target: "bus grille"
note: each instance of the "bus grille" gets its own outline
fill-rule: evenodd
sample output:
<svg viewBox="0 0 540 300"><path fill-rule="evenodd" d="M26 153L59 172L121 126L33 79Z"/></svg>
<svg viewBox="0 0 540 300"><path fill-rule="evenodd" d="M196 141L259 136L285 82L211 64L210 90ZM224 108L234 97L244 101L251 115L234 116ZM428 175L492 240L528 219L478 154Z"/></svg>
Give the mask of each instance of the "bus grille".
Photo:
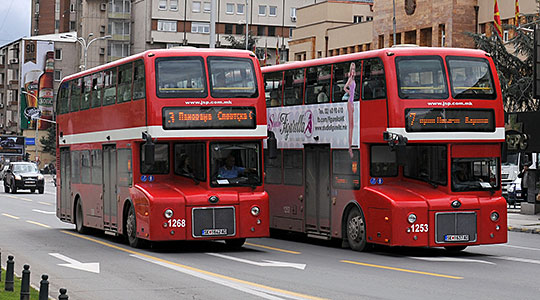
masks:
<svg viewBox="0 0 540 300"><path fill-rule="evenodd" d="M192 208L192 233L193 237L232 236L236 235L235 228L235 211L234 207L207 207L203 208Z"/></svg>
<svg viewBox="0 0 540 300"><path fill-rule="evenodd" d="M449 213L436 213L436 237L436 243L468 242L475 242L477 238L477 220L476 212L451 212Z"/></svg>

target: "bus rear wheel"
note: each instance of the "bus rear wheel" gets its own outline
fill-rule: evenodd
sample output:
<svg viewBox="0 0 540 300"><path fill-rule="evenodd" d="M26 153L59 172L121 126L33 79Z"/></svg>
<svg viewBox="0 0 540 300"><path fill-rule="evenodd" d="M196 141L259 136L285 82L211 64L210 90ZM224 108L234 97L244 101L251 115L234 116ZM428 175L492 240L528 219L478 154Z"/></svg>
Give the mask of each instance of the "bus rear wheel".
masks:
<svg viewBox="0 0 540 300"><path fill-rule="evenodd" d="M456 253L462 251L468 247L466 246L445 246L444 248L448 251L454 253Z"/></svg>
<svg viewBox="0 0 540 300"><path fill-rule="evenodd" d="M125 224L125 234L128 242L131 247L138 248L142 248L144 243L145 242L141 239L137 237L137 232L136 218L135 211L133 206L130 206L128 211L128 215Z"/></svg>
<svg viewBox="0 0 540 300"><path fill-rule="evenodd" d="M84 225L84 219L82 207L81 202L80 200L77 201L76 210L75 223L77 232L81 233L82 234L86 234L89 232L89 228L85 226Z"/></svg>
<svg viewBox="0 0 540 300"><path fill-rule="evenodd" d="M228 248L233 249L240 249L244 244L246 240L245 238L242 238L238 239L229 239L225 240L225 242Z"/></svg>
<svg viewBox="0 0 540 300"><path fill-rule="evenodd" d="M365 225L365 220L363 215L358 208L353 208L348 214L347 218L346 229L346 235L349 245L353 250L358 251L363 251L367 248Z"/></svg>

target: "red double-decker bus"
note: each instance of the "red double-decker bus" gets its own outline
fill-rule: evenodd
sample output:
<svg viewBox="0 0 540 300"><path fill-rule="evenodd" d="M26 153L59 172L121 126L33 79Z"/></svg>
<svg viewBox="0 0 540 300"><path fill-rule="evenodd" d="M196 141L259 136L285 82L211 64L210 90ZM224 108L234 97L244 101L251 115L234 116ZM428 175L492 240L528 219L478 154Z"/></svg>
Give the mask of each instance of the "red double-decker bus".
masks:
<svg viewBox="0 0 540 300"><path fill-rule="evenodd" d="M507 242L506 202L501 195L500 165L504 133L504 118L500 86L494 64L488 54L480 50L445 48L397 47L266 67L262 68L266 91L268 127L277 137L278 159L265 158L266 189L270 197L270 228L307 233L311 237L343 239L344 245L362 251L368 244L380 244L392 246L445 247L450 250L461 250L470 245L501 243Z"/></svg>
<svg viewBox="0 0 540 300"><path fill-rule="evenodd" d="M180 48L165 50L151 50L66 77L60 85L57 100L57 160L58 164L57 215L62 221L75 223L77 231L83 233L92 228L127 236L130 246L137 247L147 241L224 239L229 246L240 247L249 237L263 237L268 235L268 196L263 187L262 161L263 141L267 136L267 131L263 81L258 61L250 51Z"/></svg>

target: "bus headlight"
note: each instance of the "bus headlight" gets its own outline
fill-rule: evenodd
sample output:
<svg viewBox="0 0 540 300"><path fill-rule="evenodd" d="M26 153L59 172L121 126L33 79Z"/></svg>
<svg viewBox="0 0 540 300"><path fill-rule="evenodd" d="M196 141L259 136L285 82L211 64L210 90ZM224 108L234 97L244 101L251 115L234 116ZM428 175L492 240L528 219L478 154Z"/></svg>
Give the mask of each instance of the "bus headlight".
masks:
<svg viewBox="0 0 540 300"><path fill-rule="evenodd" d="M416 222L417 218L417 216L413 213L411 213L409 214L407 219L410 224L412 224Z"/></svg>
<svg viewBox="0 0 540 300"><path fill-rule="evenodd" d="M171 209L167 209L166 211L165 209L164 216L168 219L172 218L173 214L173 210Z"/></svg>
<svg viewBox="0 0 540 300"><path fill-rule="evenodd" d="M490 216L491 221L495 222L499 220L499 213L495 211L493 211Z"/></svg>
<svg viewBox="0 0 540 300"><path fill-rule="evenodd" d="M257 206L253 206L251 209L251 214L254 216L258 216L260 212L260 208Z"/></svg>

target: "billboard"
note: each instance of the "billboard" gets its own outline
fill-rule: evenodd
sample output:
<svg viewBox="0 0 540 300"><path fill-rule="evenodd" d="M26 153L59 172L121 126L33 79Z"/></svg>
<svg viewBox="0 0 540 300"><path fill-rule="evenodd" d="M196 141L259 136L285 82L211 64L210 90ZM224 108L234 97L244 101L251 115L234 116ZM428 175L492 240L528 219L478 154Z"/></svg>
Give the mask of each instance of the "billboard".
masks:
<svg viewBox="0 0 540 300"><path fill-rule="evenodd" d="M25 140L24 137L12 136L0 136L0 156L22 156L24 153Z"/></svg>
<svg viewBox="0 0 540 300"><path fill-rule="evenodd" d="M54 93L53 86L54 62L54 43L49 41L24 40L24 47L22 64L19 83L21 91L20 107L21 129L35 129L35 125L40 129L46 129L50 126L48 122L30 120L24 114L26 107L34 107L39 109L41 113L41 118L52 120L53 114L53 97Z"/></svg>

